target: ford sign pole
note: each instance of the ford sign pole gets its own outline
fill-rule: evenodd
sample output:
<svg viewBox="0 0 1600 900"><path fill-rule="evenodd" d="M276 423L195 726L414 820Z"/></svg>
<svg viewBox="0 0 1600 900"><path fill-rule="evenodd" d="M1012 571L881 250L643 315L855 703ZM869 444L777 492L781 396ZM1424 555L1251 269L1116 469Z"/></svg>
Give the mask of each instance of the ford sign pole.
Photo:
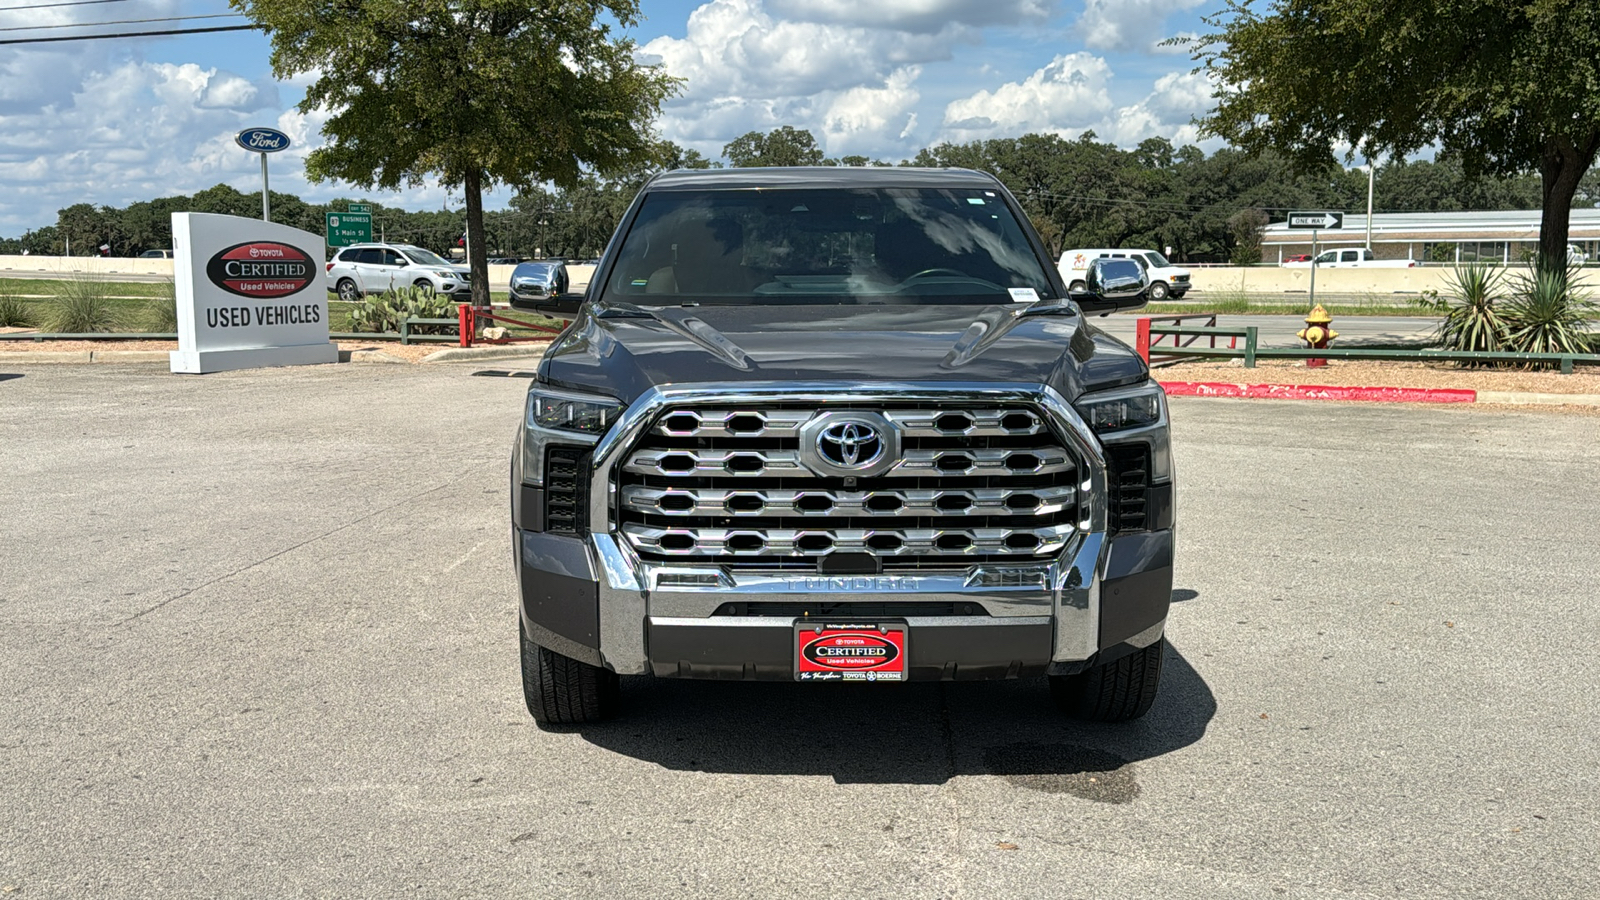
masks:
<svg viewBox="0 0 1600 900"><path fill-rule="evenodd" d="M270 203L267 154L287 149L291 142L287 135L275 129L262 127L245 129L236 134L236 143L248 151L256 152L260 155L262 179L262 197L263 221L270 222Z"/></svg>
<svg viewBox="0 0 1600 900"><path fill-rule="evenodd" d="M270 223L270 197L267 154L264 152L259 153L263 188L262 189L262 220Z"/></svg>

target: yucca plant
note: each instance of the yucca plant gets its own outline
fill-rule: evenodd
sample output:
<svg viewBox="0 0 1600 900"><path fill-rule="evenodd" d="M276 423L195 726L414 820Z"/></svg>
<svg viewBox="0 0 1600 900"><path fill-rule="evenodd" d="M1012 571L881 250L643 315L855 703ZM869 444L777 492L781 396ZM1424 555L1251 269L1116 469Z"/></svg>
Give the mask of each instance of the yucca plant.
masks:
<svg viewBox="0 0 1600 900"><path fill-rule="evenodd" d="M11 293L0 293L0 327L28 327L34 325L34 318L28 304L19 297Z"/></svg>
<svg viewBox="0 0 1600 900"><path fill-rule="evenodd" d="M123 327L122 317L111 295L111 286L103 279L88 275L76 275L58 282L55 291L55 296L45 322L46 330L57 333L113 333Z"/></svg>
<svg viewBox="0 0 1600 900"><path fill-rule="evenodd" d="M1455 266L1445 277L1445 296L1432 295L1419 303L1444 315L1433 341L1443 349L1457 351L1499 351L1505 349L1507 329L1498 304L1503 300L1504 282L1503 272L1491 265L1471 263Z"/></svg>
<svg viewBox="0 0 1600 900"><path fill-rule="evenodd" d="M1529 353L1587 353L1597 349L1594 336L1589 333L1590 322L1600 314L1600 308L1584 288L1577 266L1564 268L1552 267L1536 269L1531 275L1520 277L1503 311L1508 349Z"/></svg>

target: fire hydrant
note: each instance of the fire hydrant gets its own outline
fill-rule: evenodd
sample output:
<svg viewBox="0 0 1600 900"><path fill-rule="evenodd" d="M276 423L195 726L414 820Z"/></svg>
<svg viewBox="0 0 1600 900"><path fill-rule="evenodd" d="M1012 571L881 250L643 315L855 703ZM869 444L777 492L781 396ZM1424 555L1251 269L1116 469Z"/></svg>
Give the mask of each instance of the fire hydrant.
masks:
<svg viewBox="0 0 1600 900"><path fill-rule="evenodd" d="M1331 328L1331 317L1321 304L1317 304L1305 319L1307 327L1297 332L1297 336L1306 342L1307 347L1311 349L1324 349L1340 334ZM1306 363L1307 367L1321 367L1327 364L1326 358L1307 358Z"/></svg>

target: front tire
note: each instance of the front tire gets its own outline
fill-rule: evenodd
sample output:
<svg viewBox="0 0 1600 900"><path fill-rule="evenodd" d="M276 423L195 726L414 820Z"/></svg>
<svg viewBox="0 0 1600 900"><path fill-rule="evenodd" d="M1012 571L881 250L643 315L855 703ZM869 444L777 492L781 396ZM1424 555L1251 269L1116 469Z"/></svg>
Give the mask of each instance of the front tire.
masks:
<svg viewBox="0 0 1600 900"><path fill-rule="evenodd" d="M526 705L533 718L540 723L556 725L581 724L601 721L613 715L620 701L619 680L616 673L556 653L529 640L518 627L523 685Z"/></svg>
<svg viewBox="0 0 1600 900"><path fill-rule="evenodd" d="M351 303L359 302L362 296L357 286L353 280L346 278L339 281L336 288L339 299L344 302Z"/></svg>
<svg viewBox="0 0 1600 900"><path fill-rule="evenodd" d="M1149 300L1153 302L1159 302L1167 300L1170 294L1169 286L1163 282L1158 281L1152 283L1149 287Z"/></svg>
<svg viewBox="0 0 1600 900"><path fill-rule="evenodd" d="M433 283L427 279L417 279L413 284L414 287L423 289L431 293L437 292L437 290Z"/></svg>
<svg viewBox="0 0 1600 900"><path fill-rule="evenodd" d="M1052 696L1059 710L1072 717L1092 721L1113 723L1135 720L1148 712L1156 697L1166 645L1164 638L1150 646L1123 657L1074 675L1049 677Z"/></svg>

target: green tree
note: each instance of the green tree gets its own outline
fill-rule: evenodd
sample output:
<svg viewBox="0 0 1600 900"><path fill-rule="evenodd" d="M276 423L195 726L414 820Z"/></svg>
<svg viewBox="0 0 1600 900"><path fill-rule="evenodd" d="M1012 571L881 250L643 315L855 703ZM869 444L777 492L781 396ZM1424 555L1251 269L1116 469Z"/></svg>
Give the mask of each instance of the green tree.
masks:
<svg viewBox="0 0 1600 900"><path fill-rule="evenodd" d="M415 186L431 176L464 192L474 304L489 304L482 191L500 183L527 190L542 182L575 185L589 168L607 171L634 168L651 160L659 149L648 129L678 83L658 67L636 62L634 41L615 37L602 16L627 29L640 21L638 0L411 0L229 0L271 35L273 71L278 78L315 73L299 110L330 112L322 130L326 142L307 156L307 174L316 180L340 179L365 188Z"/></svg>
<svg viewBox="0 0 1600 900"><path fill-rule="evenodd" d="M723 147L723 154L733 167L778 166L814 166L827 164L822 150L809 130L795 128L785 125L764 135L757 131L748 132Z"/></svg>
<svg viewBox="0 0 1600 900"><path fill-rule="evenodd" d="M1274 147L1309 165L1329 163L1340 146L1370 156L1401 157L1435 143L1460 160L1467 175L1511 176L1537 169L1541 180L1540 265L1563 267L1573 196L1600 149L1600 5L1590 0L1274 0L1266 13L1258 13L1249 0L1230 0L1225 10L1205 20L1215 31L1198 39L1194 52L1217 81L1217 108L1202 121L1203 130L1252 152Z"/></svg>

